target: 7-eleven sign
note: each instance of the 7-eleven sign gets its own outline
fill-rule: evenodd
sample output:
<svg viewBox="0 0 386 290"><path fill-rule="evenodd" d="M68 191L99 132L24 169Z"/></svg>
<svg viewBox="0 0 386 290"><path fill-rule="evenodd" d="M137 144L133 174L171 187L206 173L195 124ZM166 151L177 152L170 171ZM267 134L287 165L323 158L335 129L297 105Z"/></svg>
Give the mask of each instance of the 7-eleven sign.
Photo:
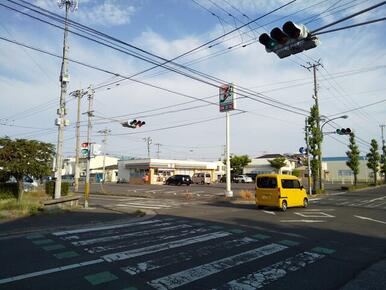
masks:
<svg viewBox="0 0 386 290"><path fill-rule="evenodd" d="M221 86L219 89L219 100L220 112L225 112L233 110L237 107L236 106L234 95L234 89L233 84L228 84Z"/></svg>

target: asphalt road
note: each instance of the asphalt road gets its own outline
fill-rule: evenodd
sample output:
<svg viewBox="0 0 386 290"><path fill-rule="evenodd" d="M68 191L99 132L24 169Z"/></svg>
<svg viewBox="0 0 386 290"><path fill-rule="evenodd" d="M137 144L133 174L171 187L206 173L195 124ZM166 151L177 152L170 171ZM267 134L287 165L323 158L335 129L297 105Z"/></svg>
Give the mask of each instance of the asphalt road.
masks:
<svg viewBox="0 0 386 290"><path fill-rule="evenodd" d="M43 234L35 233L21 237L0 240L0 260L3 261L0 273L0 289L138 289L254 289L258 288L273 289L339 289L364 269L377 262L386 258L386 191L385 187L356 193L340 193L312 200L309 208L292 208L285 212L268 208L258 211L252 202L224 200L213 195L205 197L205 193L193 198L184 196L184 192L163 196L158 193L149 193L150 197L125 195L92 195L90 202L93 207L109 207L118 211L139 209L156 211L157 215L141 221L129 220L125 223L115 223L105 226L74 227L65 231L54 230ZM384 289L378 281L385 281L384 275L379 275L378 280L370 280L360 289Z"/></svg>

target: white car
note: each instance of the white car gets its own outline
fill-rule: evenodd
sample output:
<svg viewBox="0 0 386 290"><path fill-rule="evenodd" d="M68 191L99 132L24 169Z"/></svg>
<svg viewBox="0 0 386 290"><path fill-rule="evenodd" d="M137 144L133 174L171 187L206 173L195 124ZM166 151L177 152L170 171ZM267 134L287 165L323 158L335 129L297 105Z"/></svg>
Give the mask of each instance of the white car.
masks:
<svg viewBox="0 0 386 290"><path fill-rule="evenodd" d="M233 178L233 179L235 183L253 183L253 179L251 177L244 175L238 175Z"/></svg>

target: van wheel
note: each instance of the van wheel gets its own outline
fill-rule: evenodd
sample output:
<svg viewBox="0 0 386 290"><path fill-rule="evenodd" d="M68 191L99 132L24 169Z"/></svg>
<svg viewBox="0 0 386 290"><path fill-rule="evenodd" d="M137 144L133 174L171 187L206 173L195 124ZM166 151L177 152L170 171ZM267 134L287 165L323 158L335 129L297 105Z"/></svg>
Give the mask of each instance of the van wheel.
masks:
<svg viewBox="0 0 386 290"><path fill-rule="evenodd" d="M283 212L287 210L287 203L288 202L284 201L282 203L282 210Z"/></svg>
<svg viewBox="0 0 386 290"><path fill-rule="evenodd" d="M304 198L303 205L304 208L307 208L308 206L308 199L306 198Z"/></svg>

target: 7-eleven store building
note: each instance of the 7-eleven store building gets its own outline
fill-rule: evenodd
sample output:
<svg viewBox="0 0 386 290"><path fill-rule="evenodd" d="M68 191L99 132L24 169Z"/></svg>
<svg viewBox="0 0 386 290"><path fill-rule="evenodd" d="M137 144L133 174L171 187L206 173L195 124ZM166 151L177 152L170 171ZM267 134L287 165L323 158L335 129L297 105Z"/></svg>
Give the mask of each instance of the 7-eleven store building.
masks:
<svg viewBox="0 0 386 290"><path fill-rule="evenodd" d="M137 160L118 160L118 182L136 183L140 184L146 178L150 184L163 184L168 177L179 174L189 175L191 176L195 173L211 173L212 182L217 181L218 175L222 174L222 162L207 162L188 160L175 160L153 159L141 159Z"/></svg>

